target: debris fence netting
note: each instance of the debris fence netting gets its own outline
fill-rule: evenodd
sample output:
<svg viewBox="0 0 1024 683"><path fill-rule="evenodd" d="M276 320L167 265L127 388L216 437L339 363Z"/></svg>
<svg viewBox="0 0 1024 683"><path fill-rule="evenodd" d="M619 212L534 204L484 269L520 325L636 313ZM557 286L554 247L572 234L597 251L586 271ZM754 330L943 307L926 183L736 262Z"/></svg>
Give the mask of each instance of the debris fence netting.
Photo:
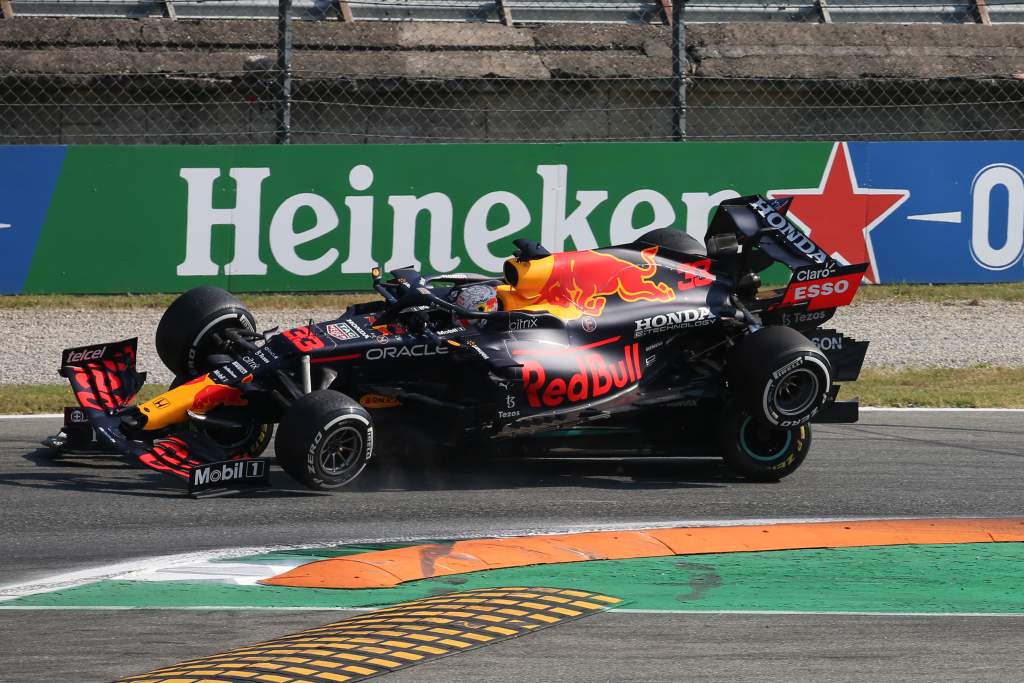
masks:
<svg viewBox="0 0 1024 683"><path fill-rule="evenodd" d="M982 23L978 3L835 0L767 4L762 2L689 2L679 15L687 21L672 25L672 3L533 0L470 2L463 0L311 0L290 2L285 21L280 21L278 0L235 0L130 2L107 0L0 0L7 14L0 25L0 144L102 143L111 144L502 142L572 141L922 139L1024 139L1024 74L920 75L909 67L900 75L875 75L840 67L838 76L816 74L814 51L749 65L736 50L692 33L724 16L774 21L776 25L873 20ZM987 0L985 23L1015 19L1024 4ZM712 57L741 65L733 70L707 67Z"/></svg>

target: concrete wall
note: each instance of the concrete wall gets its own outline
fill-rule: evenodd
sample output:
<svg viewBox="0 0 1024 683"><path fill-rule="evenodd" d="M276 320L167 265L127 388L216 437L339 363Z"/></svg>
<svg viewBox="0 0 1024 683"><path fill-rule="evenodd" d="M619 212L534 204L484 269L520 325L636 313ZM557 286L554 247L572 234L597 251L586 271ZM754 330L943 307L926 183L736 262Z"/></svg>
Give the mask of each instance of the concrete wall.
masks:
<svg viewBox="0 0 1024 683"><path fill-rule="evenodd" d="M294 141L381 142L430 140L657 139L671 134L671 31L664 26L568 24L510 28L495 24L294 22ZM742 24L698 24L686 28L689 74L697 78L688 90L688 130L693 137L835 137L840 136L1021 137L1024 115L1024 33L1019 26ZM273 78L276 26L272 21L204 21L18 18L0 21L0 84L5 125L0 128L0 142L272 142L275 99ZM778 82L789 77L845 80L841 82Z"/></svg>

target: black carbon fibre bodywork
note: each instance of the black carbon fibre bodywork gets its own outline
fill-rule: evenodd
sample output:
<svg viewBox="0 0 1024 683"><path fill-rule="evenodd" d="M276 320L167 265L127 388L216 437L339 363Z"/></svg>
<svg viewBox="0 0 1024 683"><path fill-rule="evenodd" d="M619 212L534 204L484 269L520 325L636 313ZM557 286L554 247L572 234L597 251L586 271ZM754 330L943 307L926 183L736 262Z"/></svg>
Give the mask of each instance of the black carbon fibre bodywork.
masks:
<svg viewBox="0 0 1024 683"><path fill-rule="evenodd" d="M192 419L215 419L221 405L242 406L260 421L277 422L291 403L311 390L330 389L350 396L373 414L377 438L388 447L420 448L425 442L448 449L509 452L586 443L621 451L623 442L638 452L663 451L678 454L706 454L716 417L735 389L725 378L726 355L739 338L770 324L798 329L826 355L835 381L856 380L868 344L819 327L852 298L866 266L837 264L783 217L787 203L749 196L723 205L709 227L706 253L695 240L661 235L610 248L550 254L537 244L521 241L519 254L508 261L504 281L453 275L428 280L412 269L395 270L391 281L373 280L383 300L351 306L335 319L259 334L240 332L225 339L209 373L139 406L111 406L92 421L108 435L113 418L120 420L122 434L113 446L138 457L139 444L177 433ZM482 283L494 285L502 310L477 314L452 304L460 287ZM856 403L836 403L838 385L832 385L819 414L824 420L856 421ZM785 289L762 290L755 271L779 261L794 273Z"/></svg>

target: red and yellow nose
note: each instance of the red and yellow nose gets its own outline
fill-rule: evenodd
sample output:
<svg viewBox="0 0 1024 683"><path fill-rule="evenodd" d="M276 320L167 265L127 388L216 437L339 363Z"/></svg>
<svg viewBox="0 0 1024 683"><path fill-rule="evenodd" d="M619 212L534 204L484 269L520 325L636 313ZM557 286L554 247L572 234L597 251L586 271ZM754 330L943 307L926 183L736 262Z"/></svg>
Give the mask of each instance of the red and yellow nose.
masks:
<svg viewBox="0 0 1024 683"><path fill-rule="evenodd" d="M242 397L240 388L216 383L206 374L138 405L138 409L146 419L143 429L149 431L162 429L186 420L188 410L202 415L220 405L246 405L247 401ZM250 376L243 381L251 380Z"/></svg>

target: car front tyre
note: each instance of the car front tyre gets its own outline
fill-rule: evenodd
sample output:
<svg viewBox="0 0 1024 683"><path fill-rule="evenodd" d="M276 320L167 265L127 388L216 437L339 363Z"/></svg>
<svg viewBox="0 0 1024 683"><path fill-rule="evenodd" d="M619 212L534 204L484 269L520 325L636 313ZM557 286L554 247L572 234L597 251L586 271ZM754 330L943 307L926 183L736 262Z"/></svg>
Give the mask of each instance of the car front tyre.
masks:
<svg viewBox="0 0 1024 683"><path fill-rule="evenodd" d="M312 392L295 401L285 414L278 428L275 443L276 462L292 477L309 488L321 490L333 490L348 484L362 472L374 451L373 421L367 411L355 401L339 392L324 390Z"/></svg>

